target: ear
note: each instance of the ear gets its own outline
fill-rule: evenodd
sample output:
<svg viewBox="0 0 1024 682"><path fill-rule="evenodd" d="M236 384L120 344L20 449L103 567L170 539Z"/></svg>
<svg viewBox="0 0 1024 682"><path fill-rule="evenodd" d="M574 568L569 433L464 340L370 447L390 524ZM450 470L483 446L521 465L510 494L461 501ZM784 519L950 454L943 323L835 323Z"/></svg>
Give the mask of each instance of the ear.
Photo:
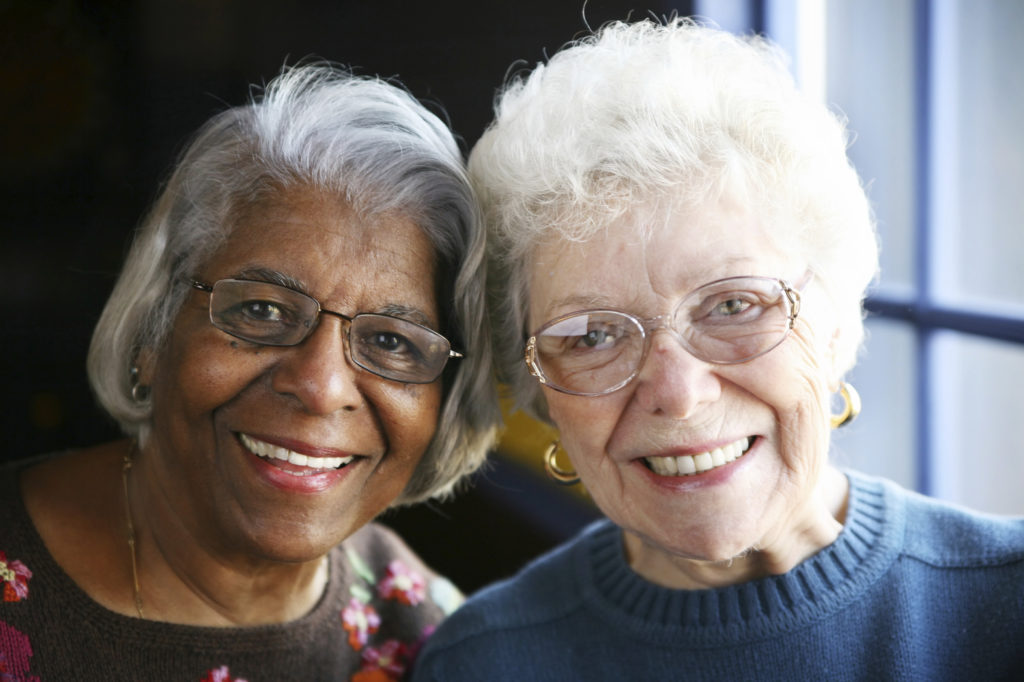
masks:
<svg viewBox="0 0 1024 682"><path fill-rule="evenodd" d="M151 386L155 375L156 361L156 354L151 347L147 346L140 349L136 357L134 366L138 368L137 382L139 386L143 386L147 387Z"/></svg>

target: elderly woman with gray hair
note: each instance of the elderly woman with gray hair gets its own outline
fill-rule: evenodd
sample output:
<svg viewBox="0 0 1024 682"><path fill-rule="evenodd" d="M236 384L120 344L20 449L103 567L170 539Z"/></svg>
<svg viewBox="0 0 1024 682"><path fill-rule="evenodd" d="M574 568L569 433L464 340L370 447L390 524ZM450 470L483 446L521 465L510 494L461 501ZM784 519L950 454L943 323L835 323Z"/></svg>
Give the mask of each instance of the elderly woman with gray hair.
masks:
<svg viewBox="0 0 1024 682"><path fill-rule="evenodd" d="M422 639L462 600L453 585L430 571L393 533L371 522L385 509L443 495L481 463L494 438L499 416L491 376L484 289L484 243L477 207L458 148L447 126L399 87L323 64L286 69L254 102L217 114L194 138L138 234L93 337L89 376L101 403L130 437L125 440L6 466L0 491L0 671L18 680L330 680L398 678Z"/></svg>
<svg viewBox="0 0 1024 682"><path fill-rule="evenodd" d="M1024 679L1024 520L984 517L915 495L889 482L836 468L829 462L830 430L855 417L857 396L845 381L863 337L861 301L877 267L875 230L865 193L846 156L847 135L840 120L796 89L778 52L766 43L676 20L609 25L510 83L497 102L496 119L470 154L470 171L484 206L495 285L496 347L502 374L520 406L557 427L560 436L545 455L550 474L568 483L578 477L606 518L506 581L477 594L438 630L418 659L415 680L855 680ZM833 395L841 395L844 409L832 416Z"/></svg>

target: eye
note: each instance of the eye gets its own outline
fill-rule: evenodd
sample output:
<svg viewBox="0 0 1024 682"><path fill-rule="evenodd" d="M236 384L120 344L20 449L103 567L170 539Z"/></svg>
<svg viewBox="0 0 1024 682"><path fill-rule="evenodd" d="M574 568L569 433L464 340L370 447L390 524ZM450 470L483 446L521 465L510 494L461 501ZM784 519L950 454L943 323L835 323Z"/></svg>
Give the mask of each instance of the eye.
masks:
<svg viewBox="0 0 1024 682"><path fill-rule="evenodd" d="M613 344L621 335L620 331L612 328L589 329L587 333L580 337L576 344L576 347L586 349L595 349L599 350L607 347Z"/></svg>
<svg viewBox="0 0 1024 682"><path fill-rule="evenodd" d="M352 332L357 354L367 361L379 366L394 367L400 365L410 365L419 363L431 353L430 342L417 336L415 327L409 326L409 333L405 333L401 321L383 317L360 316L358 320L359 324Z"/></svg>
<svg viewBox="0 0 1024 682"><path fill-rule="evenodd" d="M308 327L311 321L304 316L301 310L285 301L277 301L265 299L246 299L240 301L221 313L221 319L225 322L240 329L249 328L254 330L258 328L283 328Z"/></svg>
<svg viewBox="0 0 1024 682"><path fill-rule="evenodd" d="M598 352L615 350L624 344L628 344L637 332L631 320L620 313L609 311L588 311L561 318L545 327L537 334L537 352L548 357L563 355L590 355Z"/></svg>
<svg viewBox="0 0 1024 682"><path fill-rule="evenodd" d="M253 300L244 302L239 305L240 312L251 320L255 321L274 322L282 322L286 317L285 311L277 304L267 301Z"/></svg>
<svg viewBox="0 0 1024 682"><path fill-rule="evenodd" d="M754 291L738 290L730 290L711 294L701 299L696 307L690 310L689 317L691 324L699 327L710 326L745 326L760 320L773 304L766 296Z"/></svg>
<svg viewBox="0 0 1024 682"><path fill-rule="evenodd" d="M411 345L408 339L398 334L389 332L377 332L365 338L365 342L370 346L377 350L392 353L409 352Z"/></svg>
<svg viewBox="0 0 1024 682"><path fill-rule="evenodd" d="M734 316L744 312L753 305L748 301L738 298L730 298L716 304L712 311L712 315Z"/></svg>

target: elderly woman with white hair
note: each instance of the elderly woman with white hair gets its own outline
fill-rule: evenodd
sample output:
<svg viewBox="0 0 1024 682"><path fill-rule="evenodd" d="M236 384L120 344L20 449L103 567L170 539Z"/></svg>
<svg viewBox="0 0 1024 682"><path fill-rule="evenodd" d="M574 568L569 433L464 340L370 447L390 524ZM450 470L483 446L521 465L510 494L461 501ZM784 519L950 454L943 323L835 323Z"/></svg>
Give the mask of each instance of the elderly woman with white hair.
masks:
<svg viewBox="0 0 1024 682"><path fill-rule="evenodd" d="M129 439L8 465L0 479L0 678L22 680L397 680L424 638L462 599L451 583L433 573L393 533L371 521L385 509L443 495L484 460L499 422L485 309L484 241L479 212L457 144L446 126L402 88L322 63L286 70L252 103L225 111L206 123L188 147L138 234L95 332L89 358L90 379L100 401Z"/></svg>
<svg viewBox="0 0 1024 682"><path fill-rule="evenodd" d="M829 462L830 430L855 417L859 400L845 380L862 340L862 299L877 267L875 231L866 195L846 156L847 136L839 119L797 91L777 50L758 38L743 39L684 20L609 25L511 82L497 101L496 119L470 154L470 171L484 206L495 285L496 348L502 374L520 406L556 426L560 439L545 454L549 473L566 483L578 478L606 517L507 581L483 590L441 626L418 660L414 680L761 680L1024 679L1024 520L983 517L910 493L889 482L836 468Z"/></svg>

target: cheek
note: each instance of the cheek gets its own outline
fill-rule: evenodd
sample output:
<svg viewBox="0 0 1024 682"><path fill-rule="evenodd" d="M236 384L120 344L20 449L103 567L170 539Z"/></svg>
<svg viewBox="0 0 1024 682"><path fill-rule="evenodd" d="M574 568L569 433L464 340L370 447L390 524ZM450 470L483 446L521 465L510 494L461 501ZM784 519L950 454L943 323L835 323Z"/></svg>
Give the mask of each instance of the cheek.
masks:
<svg viewBox="0 0 1024 682"><path fill-rule="evenodd" d="M548 413L558 432L557 436L564 450L576 461L580 461L584 458L602 458L612 434L621 417L624 404L619 399L629 391L625 389L619 392L599 397L582 397L570 396L552 391L548 391Z"/></svg>
<svg viewBox="0 0 1024 682"><path fill-rule="evenodd" d="M827 354L823 352L822 339L798 327L780 350L785 352L764 356L772 362L766 365L761 384L764 390L759 397L773 409L778 429L773 440L787 469L799 475L800 480L813 475L827 459L830 434L828 411L829 398Z"/></svg>
<svg viewBox="0 0 1024 682"><path fill-rule="evenodd" d="M442 398L440 382L423 385L379 385L374 393L367 395L368 401L375 407L388 442L389 458L399 465L415 467L431 440L437 428Z"/></svg>
<svg viewBox="0 0 1024 682"><path fill-rule="evenodd" d="M235 347L229 339L212 338L202 331L190 335L186 333L174 335L160 356L154 380L154 414L169 407L194 415L209 412L230 401L266 369L268 358L260 349L245 350Z"/></svg>
<svg viewBox="0 0 1024 682"><path fill-rule="evenodd" d="M783 345L756 361L748 388L779 415L780 420L793 411L827 405L827 366L821 345L813 335L803 333L796 328Z"/></svg>

